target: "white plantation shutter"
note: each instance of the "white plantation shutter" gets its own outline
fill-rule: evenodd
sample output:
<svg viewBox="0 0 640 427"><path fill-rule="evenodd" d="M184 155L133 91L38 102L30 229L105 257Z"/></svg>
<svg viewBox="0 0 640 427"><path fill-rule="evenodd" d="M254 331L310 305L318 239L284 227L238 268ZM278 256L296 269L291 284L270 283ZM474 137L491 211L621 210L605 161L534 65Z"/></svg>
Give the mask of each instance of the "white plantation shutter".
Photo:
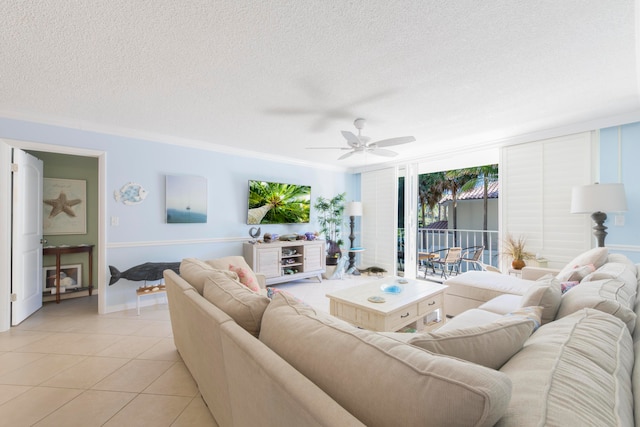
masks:
<svg viewBox="0 0 640 427"><path fill-rule="evenodd" d="M362 254L362 267L374 266L383 268L391 274L395 274L396 263L397 191L397 179L394 167L386 169L361 173L361 199L363 207L363 215L361 219L361 234L362 246L366 249Z"/></svg>
<svg viewBox="0 0 640 427"><path fill-rule="evenodd" d="M523 236L527 239L526 251L540 254L549 261L549 267L557 268L563 266L577 255L592 247L592 237L589 233L590 215L570 214L571 194L572 186L583 185L593 182L592 163L592 134L587 132L531 143L506 147L502 149L500 167L500 188L501 234L503 239L508 232L516 237Z"/></svg>

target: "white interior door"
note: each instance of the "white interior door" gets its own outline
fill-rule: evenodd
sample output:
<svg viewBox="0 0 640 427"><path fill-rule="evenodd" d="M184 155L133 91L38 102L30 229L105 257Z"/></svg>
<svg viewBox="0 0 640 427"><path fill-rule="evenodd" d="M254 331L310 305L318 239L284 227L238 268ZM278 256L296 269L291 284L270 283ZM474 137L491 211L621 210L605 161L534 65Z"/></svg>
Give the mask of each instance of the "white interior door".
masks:
<svg viewBox="0 0 640 427"><path fill-rule="evenodd" d="M43 280L42 275L42 225L43 207L42 203L43 189L43 162L31 155L21 150L13 148L12 219L12 298L11 321L12 325L17 325L41 307L42 303Z"/></svg>

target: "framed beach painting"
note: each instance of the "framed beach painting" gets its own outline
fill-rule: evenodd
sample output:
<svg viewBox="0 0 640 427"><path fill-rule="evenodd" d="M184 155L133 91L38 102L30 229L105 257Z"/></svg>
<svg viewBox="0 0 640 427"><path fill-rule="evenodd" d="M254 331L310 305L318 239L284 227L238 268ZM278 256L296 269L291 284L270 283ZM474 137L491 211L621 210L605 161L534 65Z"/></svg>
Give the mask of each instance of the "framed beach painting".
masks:
<svg viewBox="0 0 640 427"><path fill-rule="evenodd" d="M182 176L166 175L166 223L207 223L207 182L206 178L198 176Z"/></svg>
<svg viewBox="0 0 640 427"><path fill-rule="evenodd" d="M43 183L43 201L44 205L43 216L43 234L48 235L86 234L86 181L82 180L63 179L53 178L44 178Z"/></svg>

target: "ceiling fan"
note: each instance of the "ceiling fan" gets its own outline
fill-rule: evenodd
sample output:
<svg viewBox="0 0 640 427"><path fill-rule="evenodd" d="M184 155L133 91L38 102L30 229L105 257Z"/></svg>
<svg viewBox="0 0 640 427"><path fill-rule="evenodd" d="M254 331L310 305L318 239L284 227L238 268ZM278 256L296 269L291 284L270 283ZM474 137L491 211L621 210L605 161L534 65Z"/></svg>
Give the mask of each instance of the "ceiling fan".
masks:
<svg viewBox="0 0 640 427"><path fill-rule="evenodd" d="M411 136L399 137L391 138L374 142L370 142L371 138L361 135L361 131L367 121L363 118L358 118L354 121L354 125L358 130L358 136L349 131L340 131L347 141L348 147L306 147L309 149L333 149L348 150L350 151L338 158L338 160L346 159L356 153L369 153L382 156L393 157L399 153L382 148L408 143L415 141L415 137Z"/></svg>

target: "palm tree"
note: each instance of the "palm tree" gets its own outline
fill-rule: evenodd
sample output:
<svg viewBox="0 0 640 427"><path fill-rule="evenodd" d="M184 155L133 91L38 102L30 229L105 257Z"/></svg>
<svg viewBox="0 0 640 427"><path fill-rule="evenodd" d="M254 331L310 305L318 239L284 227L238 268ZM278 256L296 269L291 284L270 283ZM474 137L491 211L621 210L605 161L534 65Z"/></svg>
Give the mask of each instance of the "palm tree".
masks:
<svg viewBox="0 0 640 427"><path fill-rule="evenodd" d="M472 178L466 169L459 169L457 170L452 170L445 172L445 176L446 180L444 184L447 190L451 191L452 201L453 230L457 230L457 194L466 182ZM457 231L454 235L454 246L457 246Z"/></svg>
<svg viewBox="0 0 640 427"><path fill-rule="evenodd" d="M434 172L436 173L423 174L419 176L419 185L418 191L419 201L422 217L422 225L423 227L427 226L426 219L427 211L432 211L438 204L443 194L444 190L445 172Z"/></svg>
<svg viewBox="0 0 640 427"><path fill-rule="evenodd" d="M488 236L487 232L488 228L488 189L489 183L494 182L498 179L499 174L498 165L496 164L480 166L464 169L472 178L463 185L462 191L466 191L472 189L481 181L483 185L483 246L488 249Z"/></svg>
<svg viewBox="0 0 640 427"><path fill-rule="evenodd" d="M310 188L306 186L255 181L251 181L249 195L249 224L300 223L309 223L310 201Z"/></svg>

